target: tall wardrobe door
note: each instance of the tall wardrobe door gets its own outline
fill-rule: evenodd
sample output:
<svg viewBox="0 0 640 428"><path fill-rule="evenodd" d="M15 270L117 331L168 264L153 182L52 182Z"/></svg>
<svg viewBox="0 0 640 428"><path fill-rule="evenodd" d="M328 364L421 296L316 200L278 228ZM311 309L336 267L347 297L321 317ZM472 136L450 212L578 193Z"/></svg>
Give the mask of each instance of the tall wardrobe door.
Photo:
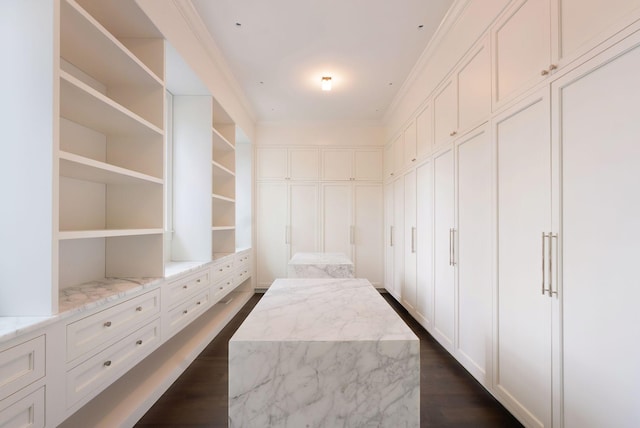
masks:
<svg viewBox="0 0 640 428"><path fill-rule="evenodd" d="M333 183L322 185L322 215L323 251L333 253L341 253L350 258L351 256L351 226L353 225L351 208L352 204L351 183Z"/></svg>
<svg viewBox="0 0 640 428"><path fill-rule="evenodd" d="M393 281L394 275L394 251L395 247L394 226L393 216L394 212L394 183L391 182L384 185L384 221L385 223L383 236L384 242L384 282L385 288L390 294L395 294Z"/></svg>
<svg viewBox="0 0 640 428"><path fill-rule="evenodd" d="M561 188L563 197L561 215L562 293L564 420L565 428L606 426L625 427L640 427L640 343L637 335L640 327L638 264L640 252L640 157L640 82L637 72L640 68L640 37L635 37L636 48L628 42L629 51L606 62L597 68L589 64L556 84L553 92L558 98L560 128L557 134L562 154Z"/></svg>
<svg viewBox="0 0 640 428"><path fill-rule="evenodd" d="M318 184L297 184L290 184L290 251L289 258L299 252L315 252L319 250L318 241L318 232L319 228L318 219Z"/></svg>
<svg viewBox="0 0 640 428"><path fill-rule="evenodd" d="M379 184L370 184L358 183L353 186L354 202L354 223L352 236L353 248L353 259L356 271L356 277L368 279L376 288L382 284L383 276L383 235L382 231L383 225L383 187Z"/></svg>
<svg viewBox="0 0 640 428"><path fill-rule="evenodd" d="M542 294L542 232L549 232L551 219L550 106L547 88L495 119L494 129L497 148L498 250L496 360L494 379L496 391L512 410L525 420L528 426L551 426L551 298Z"/></svg>
<svg viewBox="0 0 640 428"><path fill-rule="evenodd" d="M457 357L468 370L481 381L485 380L487 365L487 354L492 341L491 330L492 307L491 303L492 285L492 230L493 226L492 185L492 149L489 128L485 126L474 131L456 142L457 154L457 180L458 193L457 200L458 272L457 297L458 311L458 338L456 352Z"/></svg>
<svg viewBox="0 0 640 428"><path fill-rule="evenodd" d="M433 204L432 197L433 191L432 162L425 162L416 169L416 209L417 213L416 224L417 228L416 235L417 264L416 283L417 293L416 312L423 326L430 331L433 323L433 227L432 218Z"/></svg>
<svg viewBox="0 0 640 428"><path fill-rule="evenodd" d="M409 309L414 310L416 306L416 300L417 296L416 291L416 234L416 170L411 170L404 175L404 227L403 231L404 235L404 250L405 254L404 261L404 281L402 293L402 301Z"/></svg>
<svg viewBox="0 0 640 428"><path fill-rule="evenodd" d="M404 236L403 232L404 228L404 178L400 176L394 183L394 257L394 274L393 278L395 298L401 301L401 293L404 286Z"/></svg>
<svg viewBox="0 0 640 428"><path fill-rule="evenodd" d="M287 209L288 205L288 184L280 182L260 182L256 184L257 190L256 195L257 211L261 214L256 217L257 223L257 288L268 288L275 279L288 276L286 268L289 256L288 248L289 234Z"/></svg>
<svg viewBox="0 0 640 428"><path fill-rule="evenodd" d="M434 157L434 272L434 289L435 293L434 302L434 336L453 354L454 334L455 306L454 254L455 250L454 211L454 153L452 147Z"/></svg>

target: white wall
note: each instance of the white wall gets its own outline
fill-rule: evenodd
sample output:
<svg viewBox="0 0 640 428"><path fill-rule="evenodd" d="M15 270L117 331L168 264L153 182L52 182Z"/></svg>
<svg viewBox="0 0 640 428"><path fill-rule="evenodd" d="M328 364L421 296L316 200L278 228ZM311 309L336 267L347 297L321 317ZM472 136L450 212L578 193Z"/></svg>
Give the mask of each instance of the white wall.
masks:
<svg viewBox="0 0 640 428"><path fill-rule="evenodd" d="M256 145L299 145L322 146L384 146L384 127L378 121L330 121L328 122L262 122L257 124L256 131Z"/></svg>

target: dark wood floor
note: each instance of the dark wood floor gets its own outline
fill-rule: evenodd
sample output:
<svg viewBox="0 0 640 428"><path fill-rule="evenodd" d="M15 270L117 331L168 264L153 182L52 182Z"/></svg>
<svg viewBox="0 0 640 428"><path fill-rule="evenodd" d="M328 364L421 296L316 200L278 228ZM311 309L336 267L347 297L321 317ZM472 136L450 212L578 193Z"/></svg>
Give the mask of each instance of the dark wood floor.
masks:
<svg viewBox="0 0 640 428"><path fill-rule="evenodd" d="M421 427L445 428L518 427L523 426L508 412L431 337L391 296L383 294L386 299L412 329L420 339L421 377ZM227 367L228 341L245 318L262 296L258 294L253 297L238 314L206 348L183 374L135 426L140 428L155 427L188 428L227 427L228 374Z"/></svg>

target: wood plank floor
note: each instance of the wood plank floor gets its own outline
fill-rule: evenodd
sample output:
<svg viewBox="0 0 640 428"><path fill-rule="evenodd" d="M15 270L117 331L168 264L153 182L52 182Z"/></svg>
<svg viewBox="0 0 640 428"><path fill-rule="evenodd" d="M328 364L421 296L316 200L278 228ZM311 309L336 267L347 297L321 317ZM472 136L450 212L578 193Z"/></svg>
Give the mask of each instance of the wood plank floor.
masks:
<svg viewBox="0 0 640 428"><path fill-rule="evenodd" d="M389 295L383 294L385 298L412 329L420 339L421 377L421 427L446 428L517 427L523 426L483 388ZM228 341L258 301L262 295L257 293L241 310L238 314L206 348L183 374L135 426L140 428L157 427L176 428L227 427L228 374L227 365Z"/></svg>

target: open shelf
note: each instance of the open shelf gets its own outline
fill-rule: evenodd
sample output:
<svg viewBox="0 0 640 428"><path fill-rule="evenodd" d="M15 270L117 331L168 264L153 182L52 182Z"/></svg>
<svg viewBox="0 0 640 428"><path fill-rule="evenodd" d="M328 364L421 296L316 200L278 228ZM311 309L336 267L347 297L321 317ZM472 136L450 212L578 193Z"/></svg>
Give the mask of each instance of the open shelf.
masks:
<svg viewBox="0 0 640 428"><path fill-rule="evenodd" d="M110 184L148 184L163 185L162 179L133 171L70 153L64 152L59 152L60 166L60 175L66 177L82 180Z"/></svg>
<svg viewBox="0 0 640 428"><path fill-rule="evenodd" d="M235 177L235 173L222 165L215 161L212 161L213 169L213 175L216 176L223 176L227 175L233 177Z"/></svg>
<svg viewBox="0 0 640 428"><path fill-rule="evenodd" d="M60 240L83 239L99 238L116 237L131 236L154 235L163 234L164 230L160 227L155 229L115 229L89 230L67 231L60 231L58 235Z"/></svg>
<svg viewBox="0 0 640 428"><path fill-rule="evenodd" d="M232 203L235 203L235 199L223 196L216 194L212 194L212 198L215 200L220 201Z"/></svg>
<svg viewBox="0 0 640 428"><path fill-rule="evenodd" d="M212 127L213 137L213 144L215 149L222 151L235 151L235 146L231 142L214 127Z"/></svg>
<svg viewBox="0 0 640 428"><path fill-rule="evenodd" d="M123 136L142 135L163 135L163 131L158 127L127 109L70 74L60 70L60 113L62 117L82 125L106 135L119 135Z"/></svg>

